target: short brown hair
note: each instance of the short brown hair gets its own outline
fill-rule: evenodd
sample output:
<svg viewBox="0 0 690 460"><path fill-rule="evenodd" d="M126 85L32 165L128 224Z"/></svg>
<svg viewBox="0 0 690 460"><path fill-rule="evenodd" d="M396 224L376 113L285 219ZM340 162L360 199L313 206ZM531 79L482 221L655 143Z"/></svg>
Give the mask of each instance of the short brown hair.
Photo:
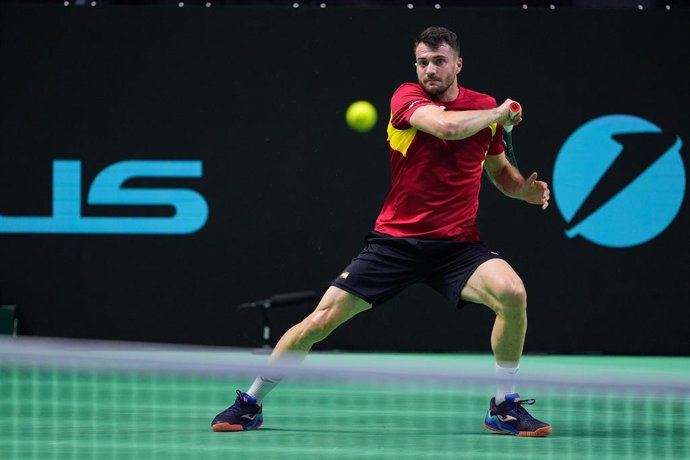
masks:
<svg viewBox="0 0 690 460"><path fill-rule="evenodd" d="M415 50L420 43L423 43L433 49L437 49L445 43L459 55L460 55L460 48L457 34L447 28L441 27L428 27L417 36L414 45Z"/></svg>

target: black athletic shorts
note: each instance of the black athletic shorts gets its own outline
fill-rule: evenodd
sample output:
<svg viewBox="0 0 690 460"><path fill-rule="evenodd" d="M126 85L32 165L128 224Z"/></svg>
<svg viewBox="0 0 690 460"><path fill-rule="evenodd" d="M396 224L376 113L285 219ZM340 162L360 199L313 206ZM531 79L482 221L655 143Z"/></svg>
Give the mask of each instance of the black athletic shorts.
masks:
<svg viewBox="0 0 690 460"><path fill-rule="evenodd" d="M370 232L365 239L366 243L364 248L331 284L344 290L375 306L390 299L410 285L417 283L425 283L443 295L459 308L463 308L468 302L461 299L460 292L479 265L488 260L500 257L498 253L490 250L481 242L465 242L430 240L394 237L378 232Z"/></svg>

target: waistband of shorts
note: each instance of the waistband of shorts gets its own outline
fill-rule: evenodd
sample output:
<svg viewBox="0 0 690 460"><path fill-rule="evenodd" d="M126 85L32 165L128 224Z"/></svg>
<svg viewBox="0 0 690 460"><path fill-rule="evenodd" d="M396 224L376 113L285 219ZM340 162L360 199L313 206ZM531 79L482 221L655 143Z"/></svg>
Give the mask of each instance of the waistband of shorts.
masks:
<svg viewBox="0 0 690 460"><path fill-rule="evenodd" d="M385 242L389 241L393 242L398 241L406 241L410 243L427 243L434 244L432 243L455 245L484 245L483 241L480 240L476 241L463 241L449 240L427 239L411 237L399 237L390 235L373 230L366 234L364 238L366 242Z"/></svg>

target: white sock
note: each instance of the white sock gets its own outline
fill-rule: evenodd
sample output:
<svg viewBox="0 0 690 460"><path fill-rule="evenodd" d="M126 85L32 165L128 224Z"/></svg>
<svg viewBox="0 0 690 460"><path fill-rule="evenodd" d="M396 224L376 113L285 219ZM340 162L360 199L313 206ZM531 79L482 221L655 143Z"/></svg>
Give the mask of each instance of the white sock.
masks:
<svg viewBox="0 0 690 460"><path fill-rule="evenodd" d="M277 384L281 381L259 376L255 379L253 383L247 392L245 392L257 400L257 404L261 405L263 400L269 392L273 390Z"/></svg>
<svg viewBox="0 0 690 460"><path fill-rule="evenodd" d="M495 403L497 405L505 401L505 396L508 394L512 394L516 392L515 385L515 378L519 368L519 363L513 362L496 362L496 375L498 378L495 394Z"/></svg>

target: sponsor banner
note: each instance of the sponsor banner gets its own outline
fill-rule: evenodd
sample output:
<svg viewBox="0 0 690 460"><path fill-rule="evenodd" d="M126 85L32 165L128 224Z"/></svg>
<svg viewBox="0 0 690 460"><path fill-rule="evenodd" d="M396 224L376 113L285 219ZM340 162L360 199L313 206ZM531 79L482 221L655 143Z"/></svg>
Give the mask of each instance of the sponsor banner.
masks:
<svg viewBox="0 0 690 460"><path fill-rule="evenodd" d="M17 305L18 334L251 346L267 341L261 309L236 309L238 305L284 293L325 290L362 248L364 235L371 229L390 185L386 131L391 93L403 82L414 81L412 41L428 25L449 25L458 33L464 62L459 81L469 89L521 102L525 119L512 133L522 174L537 172L553 191L547 211L502 196L488 180L481 187L479 220L483 241L511 264L527 285L530 323L525 352L690 354L685 310L689 304L687 166L690 121L684 108L689 102L688 10L502 9L367 9L317 8L37 7L0 4L0 217L0 303ZM416 285L373 311L357 316L317 347L358 350L451 351L488 351L493 312L478 305L457 311L431 289ZM313 302L268 311L270 342L313 309ZM380 116L372 131L360 133L346 125L345 110L356 100L371 101ZM498 30L521 30L519 39L489 38Z"/></svg>

